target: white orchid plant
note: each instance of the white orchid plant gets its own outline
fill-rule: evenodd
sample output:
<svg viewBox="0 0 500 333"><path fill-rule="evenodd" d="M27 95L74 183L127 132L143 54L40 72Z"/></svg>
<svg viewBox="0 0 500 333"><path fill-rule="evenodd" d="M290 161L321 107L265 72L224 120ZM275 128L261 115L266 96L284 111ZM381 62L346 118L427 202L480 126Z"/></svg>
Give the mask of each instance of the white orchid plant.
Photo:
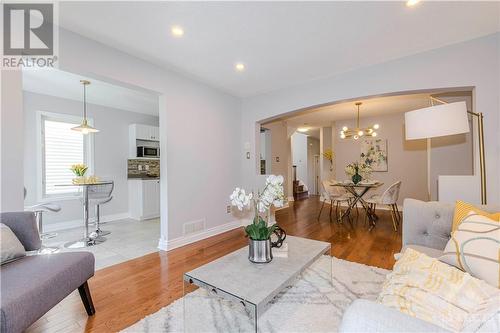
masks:
<svg viewBox="0 0 500 333"><path fill-rule="evenodd" d="M266 179L266 184L264 190L261 192L258 191L256 195L252 192L247 194L244 189L236 188L230 197L231 204L236 207L241 211L252 205L255 212L255 216L251 224L245 227L246 234L253 240L265 240L269 239L273 232L278 228L277 224L270 225L262 218L261 214L268 213L269 209L274 205L276 207L282 207L284 203L284 191L283 186L284 178L280 174L279 176L271 175Z"/></svg>

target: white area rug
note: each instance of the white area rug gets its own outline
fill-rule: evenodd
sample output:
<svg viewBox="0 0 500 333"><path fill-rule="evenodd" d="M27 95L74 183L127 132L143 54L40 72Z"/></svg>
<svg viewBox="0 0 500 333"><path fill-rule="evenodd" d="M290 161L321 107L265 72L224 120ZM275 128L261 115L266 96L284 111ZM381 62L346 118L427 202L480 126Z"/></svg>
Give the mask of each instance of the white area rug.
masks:
<svg viewBox="0 0 500 333"><path fill-rule="evenodd" d="M259 332L337 332L345 309L357 298L375 299L380 291L386 275L390 271L382 269L324 256L303 273L296 283L285 290L278 295L267 310L259 319ZM204 290L200 289L188 294L187 311L188 332L250 332L254 330L249 317L242 305L222 300L212 296L208 296ZM184 303L182 298L124 330L124 332L184 332ZM331 284L329 271L331 266L333 270L333 284ZM330 267L329 260L333 260Z"/></svg>

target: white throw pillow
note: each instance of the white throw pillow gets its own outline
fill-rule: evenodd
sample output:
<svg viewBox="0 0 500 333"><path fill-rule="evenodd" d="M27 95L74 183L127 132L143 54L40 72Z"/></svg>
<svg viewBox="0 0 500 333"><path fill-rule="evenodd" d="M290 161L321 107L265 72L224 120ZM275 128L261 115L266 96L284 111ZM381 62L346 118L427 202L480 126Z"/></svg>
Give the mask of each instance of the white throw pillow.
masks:
<svg viewBox="0 0 500 333"><path fill-rule="evenodd" d="M17 237L7 225L0 223L0 249L1 263L2 265L24 256L26 255L25 249Z"/></svg>
<svg viewBox="0 0 500 333"><path fill-rule="evenodd" d="M444 262L467 272L473 276L483 280L498 288L500 287L500 266L499 262L500 250L500 225L498 222L473 212L470 212L458 226L453 233L444 250L443 255L438 259Z"/></svg>

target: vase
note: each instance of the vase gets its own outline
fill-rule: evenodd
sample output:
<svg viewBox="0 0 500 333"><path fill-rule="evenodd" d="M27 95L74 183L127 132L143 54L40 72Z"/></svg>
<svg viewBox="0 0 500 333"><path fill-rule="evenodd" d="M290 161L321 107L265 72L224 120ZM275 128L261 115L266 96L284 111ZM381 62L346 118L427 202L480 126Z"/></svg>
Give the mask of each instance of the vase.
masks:
<svg viewBox="0 0 500 333"><path fill-rule="evenodd" d="M352 181L355 185L359 183L362 179L362 177L357 171L352 177Z"/></svg>
<svg viewBox="0 0 500 333"><path fill-rule="evenodd" d="M272 247L270 238L266 240L254 240L249 237L249 253L248 258L251 262L256 263L267 263L271 262L273 258L271 249Z"/></svg>

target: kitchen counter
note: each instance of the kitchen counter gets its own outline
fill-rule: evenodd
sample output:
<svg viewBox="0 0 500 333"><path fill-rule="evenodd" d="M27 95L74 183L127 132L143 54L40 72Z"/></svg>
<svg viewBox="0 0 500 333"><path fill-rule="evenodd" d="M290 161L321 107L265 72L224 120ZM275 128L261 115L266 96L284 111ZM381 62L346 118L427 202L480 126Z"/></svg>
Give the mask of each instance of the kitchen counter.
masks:
<svg viewBox="0 0 500 333"><path fill-rule="evenodd" d="M161 177L151 176L133 175L129 175L127 179L130 180L159 180L160 178Z"/></svg>

